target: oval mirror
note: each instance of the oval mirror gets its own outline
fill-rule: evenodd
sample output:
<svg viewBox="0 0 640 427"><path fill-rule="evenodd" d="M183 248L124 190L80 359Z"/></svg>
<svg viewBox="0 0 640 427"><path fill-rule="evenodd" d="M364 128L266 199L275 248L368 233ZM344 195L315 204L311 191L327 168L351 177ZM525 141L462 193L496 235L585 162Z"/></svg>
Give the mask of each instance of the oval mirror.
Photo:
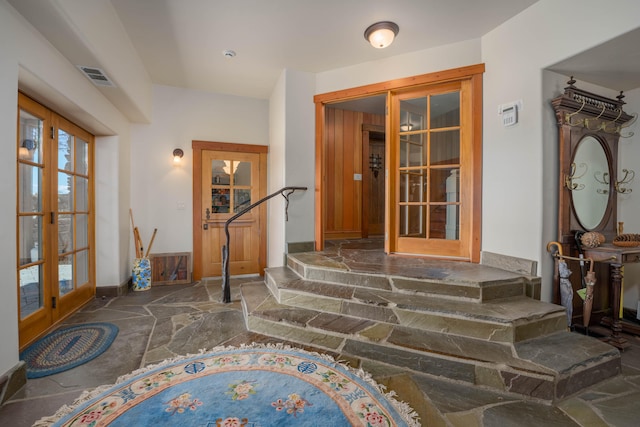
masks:
<svg viewBox="0 0 640 427"><path fill-rule="evenodd" d="M572 183L574 188L571 194L575 215L582 226L587 230L593 230L601 223L606 212L609 199L611 175L606 154L602 145L595 137L587 136L578 143L572 164L573 174Z"/></svg>

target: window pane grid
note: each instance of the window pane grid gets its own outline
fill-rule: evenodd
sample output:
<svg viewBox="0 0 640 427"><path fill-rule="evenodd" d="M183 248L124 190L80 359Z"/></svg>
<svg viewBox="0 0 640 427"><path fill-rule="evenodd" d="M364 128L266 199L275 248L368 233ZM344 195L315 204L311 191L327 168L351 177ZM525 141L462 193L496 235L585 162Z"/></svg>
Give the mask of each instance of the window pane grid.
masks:
<svg viewBox="0 0 640 427"><path fill-rule="evenodd" d="M211 204L211 213L216 214L225 214L236 213L252 204L251 194L252 190L251 183L251 162L231 159L229 160L212 160L212 180L211 191L212 195ZM252 214L248 211L247 215Z"/></svg>
<svg viewBox="0 0 640 427"><path fill-rule="evenodd" d="M460 154L460 91L449 92L400 101L399 148L399 208L400 236L436 239L459 239L459 219L460 203L459 184Z"/></svg>

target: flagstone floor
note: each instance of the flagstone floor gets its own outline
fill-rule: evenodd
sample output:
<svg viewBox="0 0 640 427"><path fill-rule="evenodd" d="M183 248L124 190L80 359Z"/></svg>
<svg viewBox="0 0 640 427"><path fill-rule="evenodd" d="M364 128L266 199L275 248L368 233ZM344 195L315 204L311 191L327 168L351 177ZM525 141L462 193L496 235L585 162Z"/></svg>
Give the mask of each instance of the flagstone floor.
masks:
<svg viewBox="0 0 640 427"><path fill-rule="evenodd" d="M118 377L134 370L169 358L219 346L239 346L243 344L279 342L272 338L246 331L239 295L239 279L232 279L232 304L221 304L220 280L210 280L188 285L156 286L145 292L133 292L121 297L94 300L68 319L65 324L99 321L112 322L120 328L119 335L109 349L96 359L71 370L47 377L32 380L0 408L0 426L15 427L30 426L41 417L51 415L61 406L73 402L83 390L115 382ZM488 390L481 390L413 373L383 364L363 361L361 367L372 374L375 380L397 393L400 400L408 402L420 415L422 425L463 427L486 426L606 426L623 427L640 425L640 339L630 336L631 347L622 354L623 374L591 388L554 406ZM359 365L361 361L345 359L353 365Z"/></svg>

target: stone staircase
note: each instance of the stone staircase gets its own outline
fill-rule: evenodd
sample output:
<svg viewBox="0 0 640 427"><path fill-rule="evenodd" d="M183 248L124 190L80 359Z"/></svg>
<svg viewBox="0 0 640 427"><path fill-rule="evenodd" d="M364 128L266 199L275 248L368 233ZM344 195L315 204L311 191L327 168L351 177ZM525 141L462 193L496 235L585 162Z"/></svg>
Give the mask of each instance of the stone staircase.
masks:
<svg viewBox="0 0 640 427"><path fill-rule="evenodd" d="M392 274L358 270L321 253L288 254L288 267L266 269L264 282L243 283L241 290L243 309L248 330L351 357L369 359L441 378L516 394L551 402L555 402L620 373L621 364L619 350L595 339L567 331L565 308L530 298L526 295L531 280L526 276L487 266L461 263L434 262L431 268L405 268Z"/></svg>

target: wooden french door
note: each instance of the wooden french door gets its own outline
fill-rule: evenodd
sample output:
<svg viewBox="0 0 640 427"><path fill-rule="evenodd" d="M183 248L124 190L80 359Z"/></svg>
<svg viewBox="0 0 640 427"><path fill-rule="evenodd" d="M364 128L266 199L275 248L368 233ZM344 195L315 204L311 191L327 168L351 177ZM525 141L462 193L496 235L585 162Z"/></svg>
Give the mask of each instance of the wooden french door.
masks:
<svg viewBox="0 0 640 427"><path fill-rule="evenodd" d="M475 163L470 79L399 92L391 94L391 115L393 134L391 140L390 154L393 173L390 181L392 206L393 252L472 260L473 219Z"/></svg>
<svg viewBox="0 0 640 427"><path fill-rule="evenodd" d="M25 96L19 93L17 152L17 253L19 333L20 348L24 347L95 296L94 214L93 203L93 135Z"/></svg>
<svg viewBox="0 0 640 427"><path fill-rule="evenodd" d="M199 204L194 207L194 216L197 211L197 227L194 231L194 278L222 276L222 246L226 244L225 223L229 218L257 201L266 195L266 147L249 145L210 143L209 148L221 148L198 150L198 156L194 156L194 162L199 157L199 168L193 172L200 175L193 180L199 179L199 185L194 187L194 192L198 191ZM266 205L263 204L245 213L229 225L229 268L231 275L262 274L266 263Z"/></svg>

